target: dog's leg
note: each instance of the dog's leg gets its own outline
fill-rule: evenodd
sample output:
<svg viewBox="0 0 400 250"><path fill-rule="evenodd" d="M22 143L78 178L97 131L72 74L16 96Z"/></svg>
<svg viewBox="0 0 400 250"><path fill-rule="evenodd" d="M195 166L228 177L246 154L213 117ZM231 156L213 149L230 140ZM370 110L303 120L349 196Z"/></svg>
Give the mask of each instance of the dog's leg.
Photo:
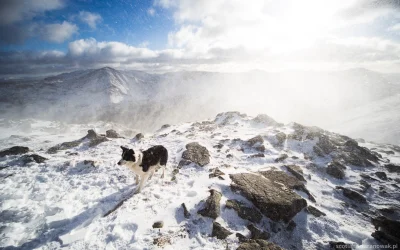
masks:
<svg viewBox="0 0 400 250"><path fill-rule="evenodd" d="M146 174L142 176L141 175L139 187L136 189L135 194L140 193L149 177L149 174Z"/></svg>
<svg viewBox="0 0 400 250"><path fill-rule="evenodd" d="M139 183L139 175L136 174L135 177L135 184L138 185Z"/></svg>
<svg viewBox="0 0 400 250"><path fill-rule="evenodd" d="M151 169L153 170L149 170L151 171L150 176L148 179L149 180L151 180L152 176L153 177L155 170L155 168Z"/></svg>
<svg viewBox="0 0 400 250"><path fill-rule="evenodd" d="M165 170L166 166L162 166L161 164L161 168L163 169L163 174L162 172L161 178L164 179L165 175Z"/></svg>

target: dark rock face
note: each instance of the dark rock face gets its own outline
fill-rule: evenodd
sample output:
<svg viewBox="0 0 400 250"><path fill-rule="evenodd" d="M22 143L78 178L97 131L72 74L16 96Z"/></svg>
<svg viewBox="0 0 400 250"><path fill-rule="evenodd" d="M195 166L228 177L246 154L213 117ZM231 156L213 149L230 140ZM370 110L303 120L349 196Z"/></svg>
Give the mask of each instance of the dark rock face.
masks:
<svg viewBox="0 0 400 250"><path fill-rule="evenodd" d="M181 206L183 210L184 216L184 217L188 219L189 217L190 219L191 214L190 213L186 207L185 203L182 203Z"/></svg>
<svg viewBox="0 0 400 250"><path fill-rule="evenodd" d="M170 127L172 125L167 124L163 124L165 125L162 125L161 129L165 129Z"/></svg>
<svg viewBox="0 0 400 250"><path fill-rule="evenodd" d="M361 203L367 203L367 201L365 197L361 194L353 190L339 186L338 186L335 188L343 190L343 195L352 200Z"/></svg>
<svg viewBox="0 0 400 250"><path fill-rule="evenodd" d="M256 154L250 155L249 158L262 158L266 156L262 153L258 153Z"/></svg>
<svg viewBox="0 0 400 250"><path fill-rule="evenodd" d="M282 248L270 242L263 240L249 240L249 241L242 243L241 243L237 249L238 250L283 250Z"/></svg>
<svg viewBox="0 0 400 250"><path fill-rule="evenodd" d="M163 221L159 221L155 222L152 226L154 228L162 228L164 225Z"/></svg>
<svg viewBox="0 0 400 250"><path fill-rule="evenodd" d="M286 228L286 230L292 232L297 226L297 225L292 219L288 224Z"/></svg>
<svg viewBox="0 0 400 250"><path fill-rule="evenodd" d="M264 240L268 240L270 238L270 234L268 232L264 231L261 230L256 227L252 224L249 224L247 227L247 228L251 233L251 239L255 240L259 239Z"/></svg>
<svg viewBox="0 0 400 250"><path fill-rule="evenodd" d="M256 208L250 207L243 203L239 201L235 200L227 200L226 205L227 208L233 209L237 212L239 217L243 219L248 220L254 223L258 223L261 221L262 217L262 215Z"/></svg>
<svg viewBox="0 0 400 250"><path fill-rule="evenodd" d="M327 215L316 208L312 206L308 206L306 209L306 211L316 217L325 216Z"/></svg>
<svg viewBox="0 0 400 250"><path fill-rule="evenodd" d="M17 155L24 154L29 152L29 148L28 147L18 146L13 146L15 147L8 148L1 151L0 152L0 157L4 157L8 155Z"/></svg>
<svg viewBox="0 0 400 250"><path fill-rule="evenodd" d="M191 162L193 162L200 166L204 166L208 164L210 161L210 155L208 149L196 142L193 142L186 145L186 150L182 154L182 159L187 160Z"/></svg>
<svg viewBox="0 0 400 250"><path fill-rule="evenodd" d="M22 157L22 160L24 163L25 164L32 162L35 162L40 164L41 163L45 162L48 159L46 158L36 154L30 154L32 155L27 155Z"/></svg>
<svg viewBox="0 0 400 250"><path fill-rule="evenodd" d="M276 159L275 160L276 163L281 162L288 158L288 155L287 154L283 154L281 155Z"/></svg>
<svg viewBox="0 0 400 250"><path fill-rule="evenodd" d="M246 141L245 145L254 149L258 151L263 152L265 151L265 146L263 145L264 141L264 138L263 140L262 136L259 135Z"/></svg>
<svg viewBox="0 0 400 250"><path fill-rule="evenodd" d="M231 185L231 189L240 193L249 200L266 216L275 221L283 220L287 223L300 211L307 205L307 201L289 189L286 190L282 188L282 185L272 181L259 175L244 173L230 175L233 182Z"/></svg>
<svg viewBox="0 0 400 250"><path fill-rule="evenodd" d="M138 133L134 138L137 140L140 140L144 138L144 135L142 133Z"/></svg>
<svg viewBox="0 0 400 250"><path fill-rule="evenodd" d="M215 237L219 239L225 239L230 235L233 233L223 227L217 222L214 221L213 223L212 236L213 237Z"/></svg>
<svg viewBox="0 0 400 250"><path fill-rule="evenodd" d="M387 176L385 172L375 172L375 175L382 180L387 180Z"/></svg>
<svg viewBox="0 0 400 250"><path fill-rule="evenodd" d="M277 126L281 125L273 119L267 115L265 114L260 114L256 116L252 121L258 123L268 126Z"/></svg>
<svg viewBox="0 0 400 250"><path fill-rule="evenodd" d="M90 147L94 147L98 145L103 142L108 141L108 139L104 136L99 135L93 130L88 130L88 134L83 138L80 140L85 139L89 139L90 141L88 145Z"/></svg>
<svg viewBox="0 0 400 250"><path fill-rule="evenodd" d="M346 167L338 162L336 161L332 161L334 162L329 163L326 169L326 173L330 175L335 178L339 179L343 179L345 176L345 171Z"/></svg>
<svg viewBox="0 0 400 250"><path fill-rule="evenodd" d="M379 216L381 217L373 218L372 220L373 226L374 224L376 231L371 235L375 238L385 244L400 244L400 221L391 220L386 218L387 217Z"/></svg>
<svg viewBox="0 0 400 250"><path fill-rule="evenodd" d="M391 164L387 164L383 166L391 173L400 173L400 167L399 165Z"/></svg>
<svg viewBox="0 0 400 250"><path fill-rule="evenodd" d="M306 182L305 178L303 176L303 172L301 168L299 166L295 165L290 165L286 166L286 168L288 171L290 173L298 179L298 180Z"/></svg>
<svg viewBox="0 0 400 250"><path fill-rule="evenodd" d="M115 130L109 129L111 130L107 130L106 133L106 137L111 138L124 138L120 135Z"/></svg>
<svg viewBox="0 0 400 250"><path fill-rule="evenodd" d="M221 193L213 189L210 190L210 195L207 199L205 203L204 208L198 211L198 215L199 214L203 216L208 217L215 219L220 215L220 202L222 195Z"/></svg>

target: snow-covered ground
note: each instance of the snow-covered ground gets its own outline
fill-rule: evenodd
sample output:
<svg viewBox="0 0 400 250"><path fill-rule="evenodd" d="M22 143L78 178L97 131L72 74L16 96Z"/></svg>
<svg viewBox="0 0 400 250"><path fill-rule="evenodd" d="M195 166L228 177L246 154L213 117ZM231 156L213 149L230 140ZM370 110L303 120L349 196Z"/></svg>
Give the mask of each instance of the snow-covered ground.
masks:
<svg viewBox="0 0 400 250"><path fill-rule="evenodd" d="M82 125L33 120L13 121L0 120L0 150L16 145L29 147L32 152L49 159L43 163L21 163L19 155L0 158L0 176L0 247L30 249L57 249L62 247L66 249L151 249L161 247L154 244L155 239L162 237L164 249L234 249L240 244L234 233L225 240L211 238L212 220L197 214L212 187L223 194L221 202L221 216L215 220L230 231L248 235L247 221L239 218L235 211L224 207L226 200L234 198L249 203L245 198L231 191L229 174L267 170L273 168L284 170L283 165L295 164L301 167L305 176L312 176L307 180L306 187L316 199L315 203L311 202L303 192L295 191L310 203L327 215L322 217L314 217L304 211L299 212L293 219L297 226L292 232L285 230L286 226L282 221L274 226L282 229L272 233L272 222L265 216L257 226L271 232L271 241L286 249L326 249L329 241L342 241L360 245L379 243L370 236L375 231L369 217L364 215L356 207L350 206L337 190L335 186L356 187L361 179L360 173L370 175L379 170L387 173L391 180L374 182L371 189L365 194L370 210L393 206L400 207L399 190L393 184L399 183L399 175L387 172L381 166L371 167L347 167L345 180L334 180L323 171L330 159L324 158L305 159L304 154L310 153L317 140L303 140L286 139L282 148L273 145L273 139L278 132L293 134L295 123L277 127L255 122L252 117L236 115L228 118L224 117L205 123L185 123L164 128L139 140L133 138L134 132L116 125L102 123ZM164 145L170 151L166 178L162 180L159 173L149 181L141 193L134 195L112 214L102 217L121 200L130 196L135 189L134 174L124 167L116 165L121 155L120 145L142 150L158 144ZM127 138L111 139L91 148L84 142L79 146L52 154L46 152L48 148L62 142L75 140L84 136L89 128L94 128L99 134L112 127ZM192 142L198 142L210 151L210 163L202 168L193 164L181 167L174 181L172 171L177 168L186 144ZM252 159L253 151L242 151L234 139L247 140L258 135L264 137L265 157ZM383 161L400 164L400 152L388 154L379 151L389 150L388 146L368 142L359 144L377 150L383 157ZM209 177L209 170L216 167L224 172L224 180ZM184 202L191 215L190 219L185 219L181 206ZM275 159L285 152L289 157L282 163L276 163ZM164 225L162 229L153 229L152 224L157 221L163 221ZM384 197L377 194L382 188L391 195ZM222 148L213 147L222 142ZM94 166L86 162L93 160Z"/></svg>

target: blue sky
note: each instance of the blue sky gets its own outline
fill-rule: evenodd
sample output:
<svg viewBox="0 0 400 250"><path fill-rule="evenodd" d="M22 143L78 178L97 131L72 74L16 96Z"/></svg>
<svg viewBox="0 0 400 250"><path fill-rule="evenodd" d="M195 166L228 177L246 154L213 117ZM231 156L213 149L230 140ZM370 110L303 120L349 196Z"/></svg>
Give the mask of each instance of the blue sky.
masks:
<svg viewBox="0 0 400 250"><path fill-rule="evenodd" d="M0 7L0 75L8 75L51 74L85 68L97 68L107 66L123 69L132 69L153 72L164 72L182 70L226 71L233 72L255 70L277 71L294 70L337 70L361 67L382 72L400 72L400 2L396 0L284 0L276 1L254 0L250 1L236 0L133 0L116 1L66 0L1 0Z"/></svg>

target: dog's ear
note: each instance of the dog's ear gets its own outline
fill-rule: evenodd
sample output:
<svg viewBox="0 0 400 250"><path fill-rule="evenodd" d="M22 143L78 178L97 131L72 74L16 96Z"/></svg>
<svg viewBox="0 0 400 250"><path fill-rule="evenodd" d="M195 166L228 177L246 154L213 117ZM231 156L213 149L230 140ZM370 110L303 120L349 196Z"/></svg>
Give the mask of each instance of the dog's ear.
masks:
<svg viewBox="0 0 400 250"><path fill-rule="evenodd" d="M128 151L128 148L121 146L120 146L123 151L123 152Z"/></svg>
<svg viewBox="0 0 400 250"><path fill-rule="evenodd" d="M128 154L135 155L135 153L133 149L129 149L128 152Z"/></svg>

